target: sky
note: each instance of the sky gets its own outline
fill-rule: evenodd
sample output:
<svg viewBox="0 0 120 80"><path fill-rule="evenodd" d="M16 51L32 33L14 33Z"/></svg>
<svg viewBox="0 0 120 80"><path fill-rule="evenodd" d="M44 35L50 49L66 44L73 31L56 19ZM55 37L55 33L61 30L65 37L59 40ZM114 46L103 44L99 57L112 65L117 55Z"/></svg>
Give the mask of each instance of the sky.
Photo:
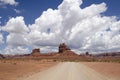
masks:
<svg viewBox="0 0 120 80"><path fill-rule="evenodd" d="M120 1L110 0L0 0L0 53L3 54L25 54L30 53L32 49L37 48L41 48L39 49L43 52L50 52L57 51L60 43L65 43L74 51L79 54L79 53L88 52L92 53L107 52L116 52L120 51L120 8L119 10L120 4L119 6Z"/></svg>

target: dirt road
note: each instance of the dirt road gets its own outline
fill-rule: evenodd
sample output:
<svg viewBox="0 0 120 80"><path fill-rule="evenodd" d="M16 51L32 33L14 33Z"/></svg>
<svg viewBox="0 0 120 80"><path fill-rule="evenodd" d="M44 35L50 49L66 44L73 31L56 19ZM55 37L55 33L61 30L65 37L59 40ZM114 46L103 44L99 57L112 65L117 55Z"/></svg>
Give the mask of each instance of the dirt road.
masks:
<svg viewBox="0 0 120 80"><path fill-rule="evenodd" d="M28 77L25 77L18 80L112 80L107 77L101 74L86 66L80 63L70 62L65 62L63 63L59 63L58 65L51 68L45 71L34 74Z"/></svg>

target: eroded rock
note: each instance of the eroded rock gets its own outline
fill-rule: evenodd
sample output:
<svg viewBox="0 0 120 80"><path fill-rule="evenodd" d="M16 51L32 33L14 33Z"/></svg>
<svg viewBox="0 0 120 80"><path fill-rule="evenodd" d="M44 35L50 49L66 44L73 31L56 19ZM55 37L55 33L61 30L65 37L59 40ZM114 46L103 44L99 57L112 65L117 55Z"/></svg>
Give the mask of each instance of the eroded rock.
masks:
<svg viewBox="0 0 120 80"><path fill-rule="evenodd" d="M40 49L33 49L31 55L40 55Z"/></svg>
<svg viewBox="0 0 120 80"><path fill-rule="evenodd" d="M66 50L70 50L70 48L64 43L63 43L59 45L59 53L62 53L66 51Z"/></svg>

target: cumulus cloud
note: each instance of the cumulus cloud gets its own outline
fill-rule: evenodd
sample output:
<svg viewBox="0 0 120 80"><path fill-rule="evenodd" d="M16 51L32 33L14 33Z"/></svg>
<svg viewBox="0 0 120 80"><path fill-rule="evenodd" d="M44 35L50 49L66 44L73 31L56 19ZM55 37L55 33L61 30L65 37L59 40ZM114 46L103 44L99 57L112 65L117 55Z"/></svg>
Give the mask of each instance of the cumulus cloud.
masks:
<svg viewBox="0 0 120 80"><path fill-rule="evenodd" d="M4 43L3 42L3 37L1 33L0 34L0 44Z"/></svg>
<svg viewBox="0 0 120 80"><path fill-rule="evenodd" d="M35 20L35 24L29 25L29 27L31 31L28 36L29 36L29 37L31 41L31 43L38 45L46 45L44 46L49 45L47 46L55 45L60 43L60 38L62 37L57 37L60 35L60 31L61 23L62 19L61 16L57 10L49 9L47 11L43 12L43 13L40 17Z"/></svg>
<svg viewBox="0 0 120 80"><path fill-rule="evenodd" d="M99 51L103 50L104 51L109 50L115 48L120 48L119 43L120 41L115 39L119 39L120 32L119 31L120 29L119 22L115 16L108 17L106 16L102 16L101 13L104 13L107 9L106 5L105 3L97 4L92 4L92 5L82 9L80 7L82 3L82 0L65 0L57 7L59 8L55 10L51 9L47 9L49 10L43 12L43 13L40 17L35 20L35 24L31 25L30 24L30 29L32 30L29 35L34 41L32 41L35 45L37 44L47 46L52 46L53 43L57 45L59 44L57 43L63 42L67 43L71 47L78 50L79 51L89 50L94 51ZM50 31L48 35L47 31L50 27ZM108 28L112 29L109 31L105 30ZM39 36L40 35L42 36Z"/></svg>
<svg viewBox="0 0 120 80"><path fill-rule="evenodd" d="M35 23L28 26L26 26L24 22L24 18L22 17L11 18L3 28L3 30L8 32L10 33L7 37L7 41L9 44L16 45L26 45L25 43L29 42L32 46L39 46L44 47L43 49L44 51L47 47L49 49L47 50L54 48L53 50L58 49L54 47L58 47L59 43L64 42L68 44L73 50L77 52L86 51L97 52L102 51L106 52L107 51L119 51L120 45L120 21L114 16L104 16L100 13L104 13L107 10L106 3L97 4L93 4L87 7L82 9L80 6L82 5L82 0L63 0L63 2L59 5L57 9L54 10L50 8L42 13L42 15L35 20ZM18 41L14 41L14 39L19 39ZM18 34L20 35L15 35Z"/></svg>
<svg viewBox="0 0 120 80"><path fill-rule="evenodd" d="M9 54L15 54L13 55L18 54L26 54L30 53L29 49L25 47L19 47L21 46L15 47L11 46L7 46L2 52L2 53Z"/></svg>
<svg viewBox="0 0 120 80"><path fill-rule="evenodd" d="M19 3L14 0L0 0L0 2L5 3L3 4L15 5L19 5L17 4Z"/></svg>
<svg viewBox="0 0 120 80"><path fill-rule="evenodd" d="M11 33L7 36L7 43L10 45L19 46L23 46L28 45L28 41L29 42L27 38L27 35L24 35Z"/></svg>
<svg viewBox="0 0 120 80"><path fill-rule="evenodd" d="M23 34L29 32L29 30L25 24L24 19L22 16L21 16L14 18L10 18L10 19L6 24L6 25L2 27L2 30L6 31L10 33Z"/></svg>
<svg viewBox="0 0 120 80"><path fill-rule="evenodd" d="M29 53L29 49L24 46L27 46L29 43L27 36L29 31L29 29L26 25L24 21L24 18L21 16L14 18L10 18L8 22L7 22L5 26L2 26L2 30L8 32L9 33L6 37L6 41L8 45L2 52L9 54L10 54L13 53L11 54L18 53L18 54L22 53L20 54L25 53Z"/></svg>

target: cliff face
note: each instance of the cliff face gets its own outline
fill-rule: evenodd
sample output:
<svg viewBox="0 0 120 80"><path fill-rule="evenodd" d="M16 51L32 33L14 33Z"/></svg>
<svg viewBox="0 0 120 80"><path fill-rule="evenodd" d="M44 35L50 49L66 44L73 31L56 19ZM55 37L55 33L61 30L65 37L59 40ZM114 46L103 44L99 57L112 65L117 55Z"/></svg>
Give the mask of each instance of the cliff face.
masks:
<svg viewBox="0 0 120 80"><path fill-rule="evenodd" d="M0 59L1 59L5 58L1 53L0 55Z"/></svg>
<svg viewBox="0 0 120 80"><path fill-rule="evenodd" d="M70 48L64 43L63 43L59 45L59 53L62 53L68 50L70 50Z"/></svg>
<svg viewBox="0 0 120 80"><path fill-rule="evenodd" d="M59 56L62 57L69 57L74 56L72 57L77 56L78 56L75 52L71 51L71 49L64 43L63 43L59 45L59 54L60 52Z"/></svg>
<svg viewBox="0 0 120 80"><path fill-rule="evenodd" d="M35 56L40 55L40 49L33 49L31 55Z"/></svg>
<svg viewBox="0 0 120 80"><path fill-rule="evenodd" d="M50 53L44 54L40 53L40 49L33 49L32 53L31 54L32 56L44 58L42 57L52 57L50 58L55 57L59 57L57 58L65 57L69 57L74 56L72 57L77 56L78 56L75 52L71 51L71 49L64 43L62 43L59 45L58 52L54 53Z"/></svg>

